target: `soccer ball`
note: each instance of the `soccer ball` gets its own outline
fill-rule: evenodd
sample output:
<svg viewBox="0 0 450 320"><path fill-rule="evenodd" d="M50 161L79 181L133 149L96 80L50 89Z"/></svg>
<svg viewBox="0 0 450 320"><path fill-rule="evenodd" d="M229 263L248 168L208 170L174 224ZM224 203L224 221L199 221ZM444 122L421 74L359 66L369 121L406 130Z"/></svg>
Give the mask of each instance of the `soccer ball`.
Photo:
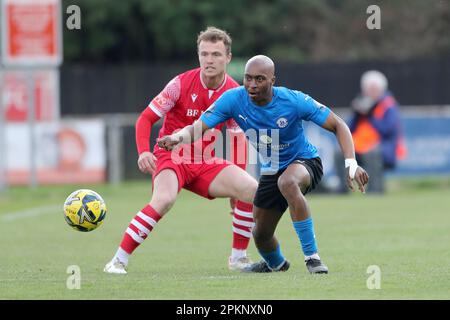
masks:
<svg viewBox="0 0 450 320"><path fill-rule="evenodd" d="M94 230L102 224L107 211L105 202L99 194L89 189L81 189L71 193L67 198L64 204L64 218L69 225L76 230L84 232L88 232Z"/></svg>

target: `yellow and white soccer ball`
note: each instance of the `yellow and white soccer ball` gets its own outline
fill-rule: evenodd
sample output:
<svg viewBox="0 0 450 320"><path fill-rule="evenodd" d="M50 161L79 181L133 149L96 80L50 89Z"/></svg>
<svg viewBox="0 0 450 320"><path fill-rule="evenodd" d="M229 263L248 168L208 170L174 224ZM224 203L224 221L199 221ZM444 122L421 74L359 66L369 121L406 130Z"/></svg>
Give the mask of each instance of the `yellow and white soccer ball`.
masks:
<svg viewBox="0 0 450 320"><path fill-rule="evenodd" d="M99 194L94 191L87 189L81 189L71 193L67 198L64 204L64 216L67 223L76 230L84 232L88 232L94 230L102 224L107 211L105 202Z"/></svg>

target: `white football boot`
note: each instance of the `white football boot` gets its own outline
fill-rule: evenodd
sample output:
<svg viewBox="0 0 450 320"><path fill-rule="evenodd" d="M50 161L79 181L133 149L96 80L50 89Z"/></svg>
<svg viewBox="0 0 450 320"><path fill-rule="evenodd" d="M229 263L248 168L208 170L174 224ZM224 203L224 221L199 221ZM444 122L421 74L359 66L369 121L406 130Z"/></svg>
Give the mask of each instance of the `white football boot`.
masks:
<svg viewBox="0 0 450 320"><path fill-rule="evenodd" d="M107 273L118 274L127 274L126 267L126 265L117 258L113 258L110 262L106 264L103 271Z"/></svg>
<svg viewBox="0 0 450 320"><path fill-rule="evenodd" d="M241 271L246 268L247 268L254 263L246 256L236 259L232 259L230 256L228 262L228 266L229 270L234 271Z"/></svg>

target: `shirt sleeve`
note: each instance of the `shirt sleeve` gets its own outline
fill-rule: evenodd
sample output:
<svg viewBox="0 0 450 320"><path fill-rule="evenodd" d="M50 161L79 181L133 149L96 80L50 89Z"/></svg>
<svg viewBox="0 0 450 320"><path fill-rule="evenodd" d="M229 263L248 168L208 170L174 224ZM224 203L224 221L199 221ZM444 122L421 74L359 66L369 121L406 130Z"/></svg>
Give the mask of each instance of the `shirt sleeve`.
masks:
<svg viewBox="0 0 450 320"><path fill-rule="evenodd" d="M162 117L175 106L180 96L181 90L181 84L179 76L174 77L160 93L149 103L148 107L156 114L160 117Z"/></svg>
<svg viewBox="0 0 450 320"><path fill-rule="evenodd" d="M146 151L150 151L150 139L151 129L152 125L160 119L153 111L148 108L144 108L146 109L141 113L136 122L135 127L135 134L137 150L139 155Z"/></svg>
<svg viewBox="0 0 450 320"><path fill-rule="evenodd" d="M231 109L232 110L235 99L233 92L233 90L229 90L222 94L220 98L213 103L202 115L199 119L203 122L210 128L212 128L223 122L224 122L232 117Z"/></svg>
<svg viewBox="0 0 450 320"><path fill-rule="evenodd" d="M308 95L298 92L299 106L298 110L299 112L299 118L304 120L311 121L320 126L324 124L327 118L331 111L329 108L315 100Z"/></svg>

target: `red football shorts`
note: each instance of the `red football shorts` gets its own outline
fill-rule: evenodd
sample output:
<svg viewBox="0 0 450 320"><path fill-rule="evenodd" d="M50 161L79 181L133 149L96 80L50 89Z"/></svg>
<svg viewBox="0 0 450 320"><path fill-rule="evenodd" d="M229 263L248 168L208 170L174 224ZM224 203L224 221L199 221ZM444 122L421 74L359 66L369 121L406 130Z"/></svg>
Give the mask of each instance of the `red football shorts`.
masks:
<svg viewBox="0 0 450 320"><path fill-rule="evenodd" d="M208 160L209 163L176 163L172 160L170 151L161 150L157 150L154 154L157 159L156 166L156 170L152 177L153 183L155 178L163 169L171 169L176 173L178 180L178 193L183 188L208 199L215 199L211 197L208 192L209 187L214 178L226 167L233 164L225 159L214 157Z"/></svg>

